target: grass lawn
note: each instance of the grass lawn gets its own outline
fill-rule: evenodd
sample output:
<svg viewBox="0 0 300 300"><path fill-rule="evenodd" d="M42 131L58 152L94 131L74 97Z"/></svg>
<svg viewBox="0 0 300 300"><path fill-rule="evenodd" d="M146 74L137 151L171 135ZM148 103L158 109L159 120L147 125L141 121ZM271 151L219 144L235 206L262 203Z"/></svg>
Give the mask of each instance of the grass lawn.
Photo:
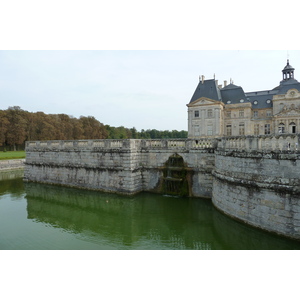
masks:
<svg viewBox="0 0 300 300"><path fill-rule="evenodd" d="M21 159L25 158L25 151L8 151L6 152L0 152L0 160L15 159Z"/></svg>

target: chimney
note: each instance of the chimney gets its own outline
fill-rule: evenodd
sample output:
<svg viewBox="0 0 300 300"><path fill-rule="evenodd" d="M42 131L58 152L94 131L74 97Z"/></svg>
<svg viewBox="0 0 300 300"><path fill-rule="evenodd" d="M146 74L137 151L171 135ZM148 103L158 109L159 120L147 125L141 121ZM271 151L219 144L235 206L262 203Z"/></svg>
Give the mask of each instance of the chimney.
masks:
<svg viewBox="0 0 300 300"><path fill-rule="evenodd" d="M205 76L203 74L201 77L202 79L201 78L202 81L202 85L204 82Z"/></svg>
<svg viewBox="0 0 300 300"><path fill-rule="evenodd" d="M224 80L224 87L228 86L227 85L227 80Z"/></svg>

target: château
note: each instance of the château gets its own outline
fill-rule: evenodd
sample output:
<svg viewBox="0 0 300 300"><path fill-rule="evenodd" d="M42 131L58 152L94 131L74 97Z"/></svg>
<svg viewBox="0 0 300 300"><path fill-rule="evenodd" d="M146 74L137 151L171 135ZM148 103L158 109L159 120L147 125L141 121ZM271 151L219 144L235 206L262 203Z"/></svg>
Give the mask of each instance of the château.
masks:
<svg viewBox="0 0 300 300"><path fill-rule="evenodd" d="M287 63L282 72L282 79L279 85L271 90L258 91L245 93L241 86L234 85L232 81L228 84L224 80L224 86L218 84L218 80L213 79L205 80L203 75L188 105L188 138L213 137L255 135L262 135L292 133L300 133L300 83L294 77L294 69L287 59Z"/></svg>

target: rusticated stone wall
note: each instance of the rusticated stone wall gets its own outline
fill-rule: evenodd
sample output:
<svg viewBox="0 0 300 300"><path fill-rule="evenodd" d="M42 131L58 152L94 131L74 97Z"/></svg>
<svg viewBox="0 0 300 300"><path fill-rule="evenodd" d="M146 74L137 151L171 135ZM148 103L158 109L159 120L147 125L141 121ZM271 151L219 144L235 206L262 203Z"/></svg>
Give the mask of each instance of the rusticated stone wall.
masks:
<svg viewBox="0 0 300 300"><path fill-rule="evenodd" d="M258 151L244 152L236 150L219 150L215 152L216 157L215 164L215 169L213 172L213 187L212 200L214 205L226 214L259 228L272 232L293 238L300 239L300 152L290 151Z"/></svg>
<svg viewBox="0 0 300 300"><path fill-rule="evenodd" d="M300 240L300 166L299 135L294 134L282 134L284 135L228 137L217 139L147 140L99 140L26 142L26 162L24 178L26 180L120 193L133 194L141 191L162 192L162 185L167 161L174 154L181 156L188 176L189 186L189 196L212 198L213 204L226 214L254 226L282 235Z"/></svg>
<svg viewBox="0 0 300 300"><path fill-rule="evenodd" d="M216 145L216 141L211 139L195 140L93 140L71 141L39 141L26 143L26 164L24 180L48 183L112 192L132 194L142 191L160 192L162 188L162 182L164 166L171 155L176 153L182 157L191 179L189 183L189 196L211 197L212 181L211 172L214 166L214 157L213 150Z"/></svg>
<svg viewBox="0 0 300 300"><path fill-rule="evenodd" d="M0 163L0 171L3 170L19 169L23 169L24 167L25 159L12 159L10 160L1 160Z"/></svg>
<svg viewBox="0 0 300 300"><path fill-rule="evenodd" d="M141 154L137 152L136 144L136 140L113 141L109 140L100 140L96 141L90 140L82 141L59 141L37 142L28 142L26 146L26 164L24 176L25 180L49 183L91 189L123 193L134 193L142 190L141 176L141 172L139 164Z"/></svg>

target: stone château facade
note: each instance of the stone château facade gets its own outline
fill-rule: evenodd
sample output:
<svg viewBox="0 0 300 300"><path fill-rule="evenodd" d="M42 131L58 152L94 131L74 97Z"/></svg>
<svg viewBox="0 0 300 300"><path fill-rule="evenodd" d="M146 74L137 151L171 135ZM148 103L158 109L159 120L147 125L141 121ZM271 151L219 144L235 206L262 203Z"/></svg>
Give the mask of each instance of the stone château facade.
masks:
<svg viewBox="0 0 300 300"><path fill-rule="evenodd" d="M294 69L287 59L287 64L282 71L283 78L279 85L271 90L252 92L245 93L242 87L234 85L231 81L228 85L224 80L224 87L218 84L218 80L213 79L205 80L203 75L193 95L189 104L187 104L188 110L188 138L233 136L256 135L263 135L289 133L300 133L300 83L294 77Z"/></svg>

